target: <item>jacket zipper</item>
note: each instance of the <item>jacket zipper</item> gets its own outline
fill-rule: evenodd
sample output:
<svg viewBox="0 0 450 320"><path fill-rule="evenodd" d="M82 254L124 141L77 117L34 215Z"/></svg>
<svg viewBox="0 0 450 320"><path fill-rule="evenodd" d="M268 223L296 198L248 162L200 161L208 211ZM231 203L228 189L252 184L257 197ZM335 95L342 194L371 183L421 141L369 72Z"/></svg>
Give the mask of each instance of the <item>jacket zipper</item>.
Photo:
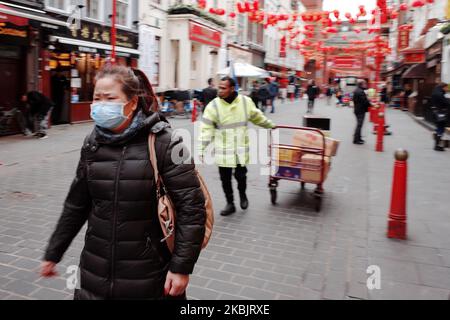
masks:
<svg viewBox="0 0 450 320"><path fill-rule="evenodd" d="M127 147L125 146L122 151L121 157L119 161L118 167L116 171L115 184L115 191L114 200L113 215L112 238L111 246L112 244L111 253L111 272L110 297L113 297L114 282L115 272L115 249L116 235L117 213L117 208L119 185L120 171L122 164L123 160Z"/></svg>

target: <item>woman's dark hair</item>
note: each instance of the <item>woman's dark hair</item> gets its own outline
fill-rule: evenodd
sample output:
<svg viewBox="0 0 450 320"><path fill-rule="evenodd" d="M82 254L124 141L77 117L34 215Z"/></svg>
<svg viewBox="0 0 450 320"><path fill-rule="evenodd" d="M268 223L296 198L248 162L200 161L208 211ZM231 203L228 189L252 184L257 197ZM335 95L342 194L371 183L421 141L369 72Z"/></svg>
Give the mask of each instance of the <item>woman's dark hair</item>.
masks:
<svg viewBox="0 0 450 320"><path fill-rule="evenodd" d="M105 78L111 78L118 82L122 85L122 90L130 101L134 96L137 96L139 100L138 105L138 109L142 110L147 115L151 114L158 111L158 100L155 95L151 84L146 75L141 70L128 68L130 67L112 65L108 65L98 72L96 76L96 81Z"/></svg>

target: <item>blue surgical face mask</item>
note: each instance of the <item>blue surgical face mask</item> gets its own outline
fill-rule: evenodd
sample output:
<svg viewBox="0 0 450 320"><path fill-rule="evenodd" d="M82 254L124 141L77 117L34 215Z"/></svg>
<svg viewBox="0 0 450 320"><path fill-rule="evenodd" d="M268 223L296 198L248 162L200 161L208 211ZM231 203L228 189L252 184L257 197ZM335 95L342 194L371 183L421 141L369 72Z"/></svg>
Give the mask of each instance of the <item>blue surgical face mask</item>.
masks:
<svg viewBox="0 0 450 320"><path fill-rule="evenodd" d="M91 118L95 121L96 125L102 128L109 129L114 129L120 126L128 117L124 115L124 109L126 104L119 102L105 102L102 101L98 102L94 102L91 106Z"/></svg>

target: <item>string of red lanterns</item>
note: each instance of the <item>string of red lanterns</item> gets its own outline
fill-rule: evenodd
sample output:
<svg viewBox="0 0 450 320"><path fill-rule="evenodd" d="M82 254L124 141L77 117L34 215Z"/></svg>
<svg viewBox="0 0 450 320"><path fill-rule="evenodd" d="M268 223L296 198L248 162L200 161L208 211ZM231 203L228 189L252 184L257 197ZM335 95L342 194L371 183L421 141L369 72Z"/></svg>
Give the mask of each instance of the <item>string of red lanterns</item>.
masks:
<svg viewBox="0 0 450 320"><path fill-rule="evenodd" d="M320 33L324 36L331 34L335 34L339 32L337 26L342 24L341 16L345 17L351 25L355 25L361 17L367 17L368 13L364 4L358 7L359 11L354 18L350 12L342 14L339 10L283 14L266 12L260 8L259 1L254 1L243 1L237 2L236 6L232 11L228 12L222 8L209 8L211 14L222 16L227 15L232 19L236 18L238 14L246 14L250 23L256 23L263 24L265 29L270 26L277 27L280 32L288 32L288 35L283 35L282 38L286 45L289 38L289 47L300 51L305 57L312 56L316 56L327 53L350 52L365 52L366 56L375 57L380 60L390 53L391 49L386 41L377 36L372 40L366 41L349 41L352 45L345 47L324 47L322 41L315 43L307 39L298 42L296 39L301 33L307 38L313 38L318 27L322 26ZM382 31L378 23L385 24L389 20L394 20L398 18L399 12L406 11L410 8L419 8L429 4L433 4L435 0L421 0L413 1L410 6L404 2L397 7L387 7L387 0L377 0L377 9L370 11L372 17L368 18L369 24L373 25L367 29L369 34L376 34ZM207 4L207 0L197 0L198 9L206 10ZM302 30L295 24L300 19L308 24L303 26L304 30ZM398 30L411 30L413 25L401 25ZM358 34L363 31L359 28L354 28L353 31ZM346 35L341 38L347 40ZM331 20L333 16L335 20ZM315 49L307 49L312 47Z"/></svg>

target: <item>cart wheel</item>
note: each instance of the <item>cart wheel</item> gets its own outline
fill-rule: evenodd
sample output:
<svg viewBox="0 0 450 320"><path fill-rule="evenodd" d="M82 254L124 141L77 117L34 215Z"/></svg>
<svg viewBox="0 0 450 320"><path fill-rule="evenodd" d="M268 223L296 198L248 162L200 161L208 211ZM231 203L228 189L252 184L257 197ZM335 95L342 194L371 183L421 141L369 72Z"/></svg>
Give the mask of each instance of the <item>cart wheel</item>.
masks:
<svg viewBox="0 0 450 320"><path fill-rule="evenodd" d="M275 189L271 189L270 191L271 197L271 201L273 205L275 205L277 201L277 190Z"/></svg>
<svg viewBox="0 0 450 320"><path fill-rule="evenodd" d="M305 182L301 182L301 189L304 190L305 190L306 183Z"/></svg>

